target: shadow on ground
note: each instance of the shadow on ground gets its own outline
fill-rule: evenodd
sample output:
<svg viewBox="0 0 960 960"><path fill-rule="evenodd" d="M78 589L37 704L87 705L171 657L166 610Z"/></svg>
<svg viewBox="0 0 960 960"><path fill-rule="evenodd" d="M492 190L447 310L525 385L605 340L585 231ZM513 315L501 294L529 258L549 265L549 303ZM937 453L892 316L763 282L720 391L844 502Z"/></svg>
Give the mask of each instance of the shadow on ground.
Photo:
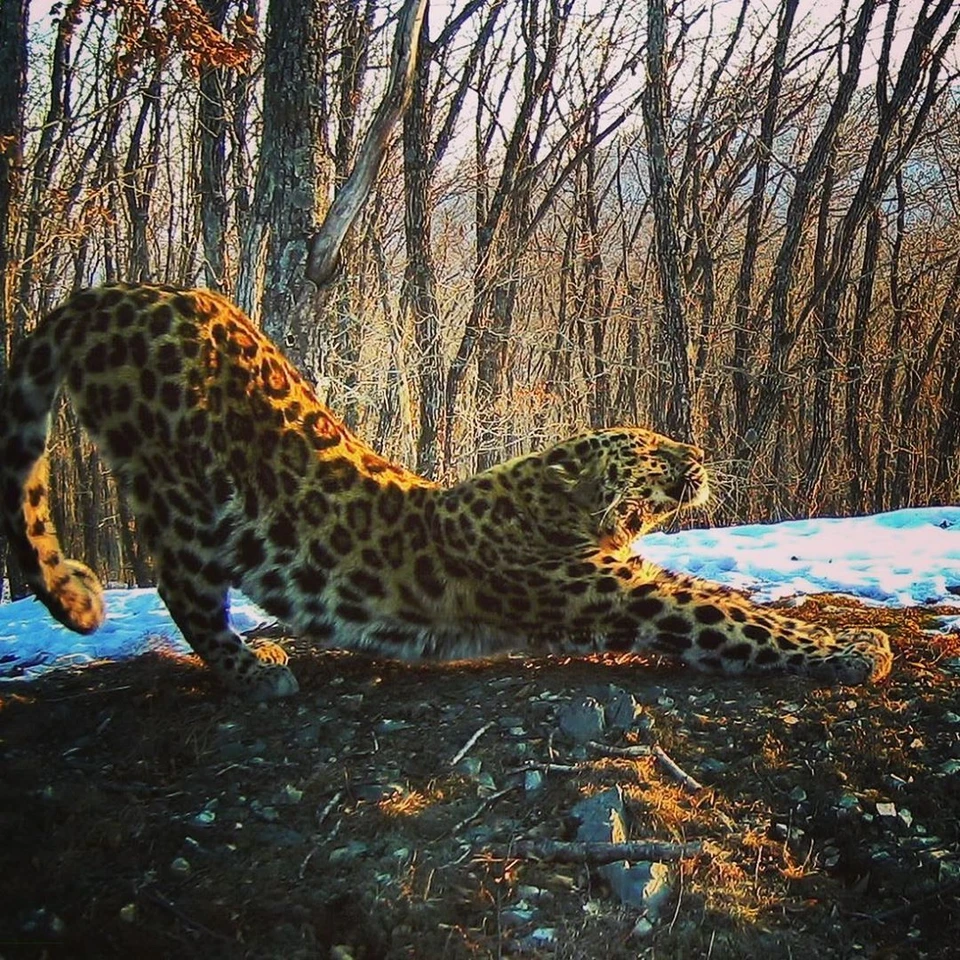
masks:
<svg viewBox="0 0 960 960"><path fill-rule="evenodd" d="M808 602L802 613L834 625L871 624L889 631L897 653L893 677L880 687L817 689L794 679L717 680L640 658L577 661L512 659L476 664L412 666L290 646L302 693L290 701L255 707L224 695L195 661L154 655L0 686L0 957L321 958L561 957L566 958L954 957L960 915L960 639L932 632L939 610L879 610L824 596ZM639 909L622 905L592 864L555 862L518 854L543 842L573 840L577 824L569 812L580 799L616 785L623 791L630 839L700 843L699 852L669 865L669 896L650 926ZM626 690L637 707L633 723L580 736L565 731L564 710ZM703 787L692 791L645 748L657 745ZM633 756L605 756L604 748L636 748Z"/></svg>

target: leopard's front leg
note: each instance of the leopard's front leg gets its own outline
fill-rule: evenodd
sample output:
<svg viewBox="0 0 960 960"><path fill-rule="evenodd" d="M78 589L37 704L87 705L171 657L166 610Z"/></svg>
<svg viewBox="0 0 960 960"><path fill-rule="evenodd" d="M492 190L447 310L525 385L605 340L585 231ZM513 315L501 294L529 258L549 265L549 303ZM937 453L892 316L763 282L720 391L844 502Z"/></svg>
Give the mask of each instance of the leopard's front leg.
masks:
<svg viewBox="0 0 960 960"><path fill-rule="evenodd" d="M700 669L732 674L782 672L805 676L822 683L857 684L881 680L890 673L893 658L887 636L875 628L846 628L834 633L750 602L747 598L719 586L663 570L639 560L632 564L634 575L625 585L609 620L617 627L608 633L610 649L651 649L676 657ZM626 642L624 627L632 622L631 642Z"/></svg>

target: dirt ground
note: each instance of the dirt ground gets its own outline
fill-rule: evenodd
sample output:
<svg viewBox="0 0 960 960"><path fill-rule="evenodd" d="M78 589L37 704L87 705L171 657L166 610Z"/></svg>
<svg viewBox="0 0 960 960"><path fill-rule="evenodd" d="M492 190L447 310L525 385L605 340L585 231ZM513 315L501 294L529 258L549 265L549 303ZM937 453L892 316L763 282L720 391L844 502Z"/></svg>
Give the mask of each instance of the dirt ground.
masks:
<svg viewBox="0 0 960 960"><path fill-rule="evenodd" d="M960 924L960 636L931 632L948 609L878 610L825 596L807 602L801 613L835 625L869 622L888 631L898 653L892 679L878 687L818 689L796 679L712 679L653 659L530 660L410 666L289 644L302 693L289 701L255 707L225 695L196 661L157 654L0 685L0 957L76 958L440 958L520 956L570 958L944 958L957 956ZM556 861L536 856L538 845L575 838L571 808L584 797L618 784L625 798L630 840L700 844L697 852L669 863L670 898L653 921L618 900L593 863ZM601 702L614 691L628 691L637 707L633 722L590 739L569 737L562 718L585 697ZM702 787L694 789L647 749L656 745Z"/></svg>

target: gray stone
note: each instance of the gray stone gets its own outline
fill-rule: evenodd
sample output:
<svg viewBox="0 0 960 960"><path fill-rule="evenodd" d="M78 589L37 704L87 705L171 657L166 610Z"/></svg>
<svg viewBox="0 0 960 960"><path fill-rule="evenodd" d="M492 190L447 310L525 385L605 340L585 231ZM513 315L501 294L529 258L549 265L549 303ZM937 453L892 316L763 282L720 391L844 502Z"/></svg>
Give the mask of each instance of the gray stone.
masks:
<svg viewBox="0 0 960 960"><path fill-rule="evenodd" d="M603 706L593 697L585 697L579 700L566 704L560 709L558 717L558 725L562 733L575 742L582 743L602 737L605 723Z"/></svg>
<svg viewBox="0 0 960 960"><path fill-rule="evenodd" d="M621 688L612 685L604 707L605 722L608 729L623 732L631 730L642 713L642 706L634 696Z"/></svg>
<svg viewBox="0 0 960 960"><path fill-rule="evenodd" d="M601 865L596 871L608 884L623 904L641 910L654 921L672 894L671 872L666 864L651 862L631 863L624 861ZM577 803L570 812L580 823L576 836L578 841L621 843L627 840L624 803L621 788L616 786Z"/></svg>
<svg viewBox="0 0 960 960"><path fill-rule="evenodd" d="M524 791L528 794L534 793L542 788L544 780L544 776L542 772L538 770L527 770L524 774Z"/></svg>
<svg viewBox="0 0 960 960"><path fill-rule="evenodd" d="M672 896L671 871L665 863L643 861L630 865L616 863L603 866L599 871L623 904L642 910L648 919L655 921Z"/></svg>
<svg viewBox="0 0 960 960"><path fill-rule="evenodd" d="M586 842L624 842L627 838L624 803L621 787L615 786L577 803L571 810L571 815L580 822L575 839Z"/></svg>

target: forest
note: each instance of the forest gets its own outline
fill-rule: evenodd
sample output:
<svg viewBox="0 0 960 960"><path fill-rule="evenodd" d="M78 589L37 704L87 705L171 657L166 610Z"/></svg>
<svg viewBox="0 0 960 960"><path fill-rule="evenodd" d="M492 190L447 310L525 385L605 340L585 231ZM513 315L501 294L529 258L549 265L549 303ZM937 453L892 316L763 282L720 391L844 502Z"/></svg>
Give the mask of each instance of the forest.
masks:
<svg viewBox="0 0 960 960"><path fill-rule="evenodd" d="M720 493L698 522L722 523L864 513L957 500L960 466L960 7L951 0L856 0L839 4L751 0L392 0L5 0L0 17L0 379L16 342L70 291L114 278L207 286L234 298L316 383L319 395L373 446L431 477L448 481L590 427L639 423L705 447ZM64 405L51 446L56 516L65 545L113 582L148 583L151 575L125 498ZM336 245L336 263L318 287L309 264L359 169L372 185ZM395 70L402 39L413 42L407 74Z"/></svg>

